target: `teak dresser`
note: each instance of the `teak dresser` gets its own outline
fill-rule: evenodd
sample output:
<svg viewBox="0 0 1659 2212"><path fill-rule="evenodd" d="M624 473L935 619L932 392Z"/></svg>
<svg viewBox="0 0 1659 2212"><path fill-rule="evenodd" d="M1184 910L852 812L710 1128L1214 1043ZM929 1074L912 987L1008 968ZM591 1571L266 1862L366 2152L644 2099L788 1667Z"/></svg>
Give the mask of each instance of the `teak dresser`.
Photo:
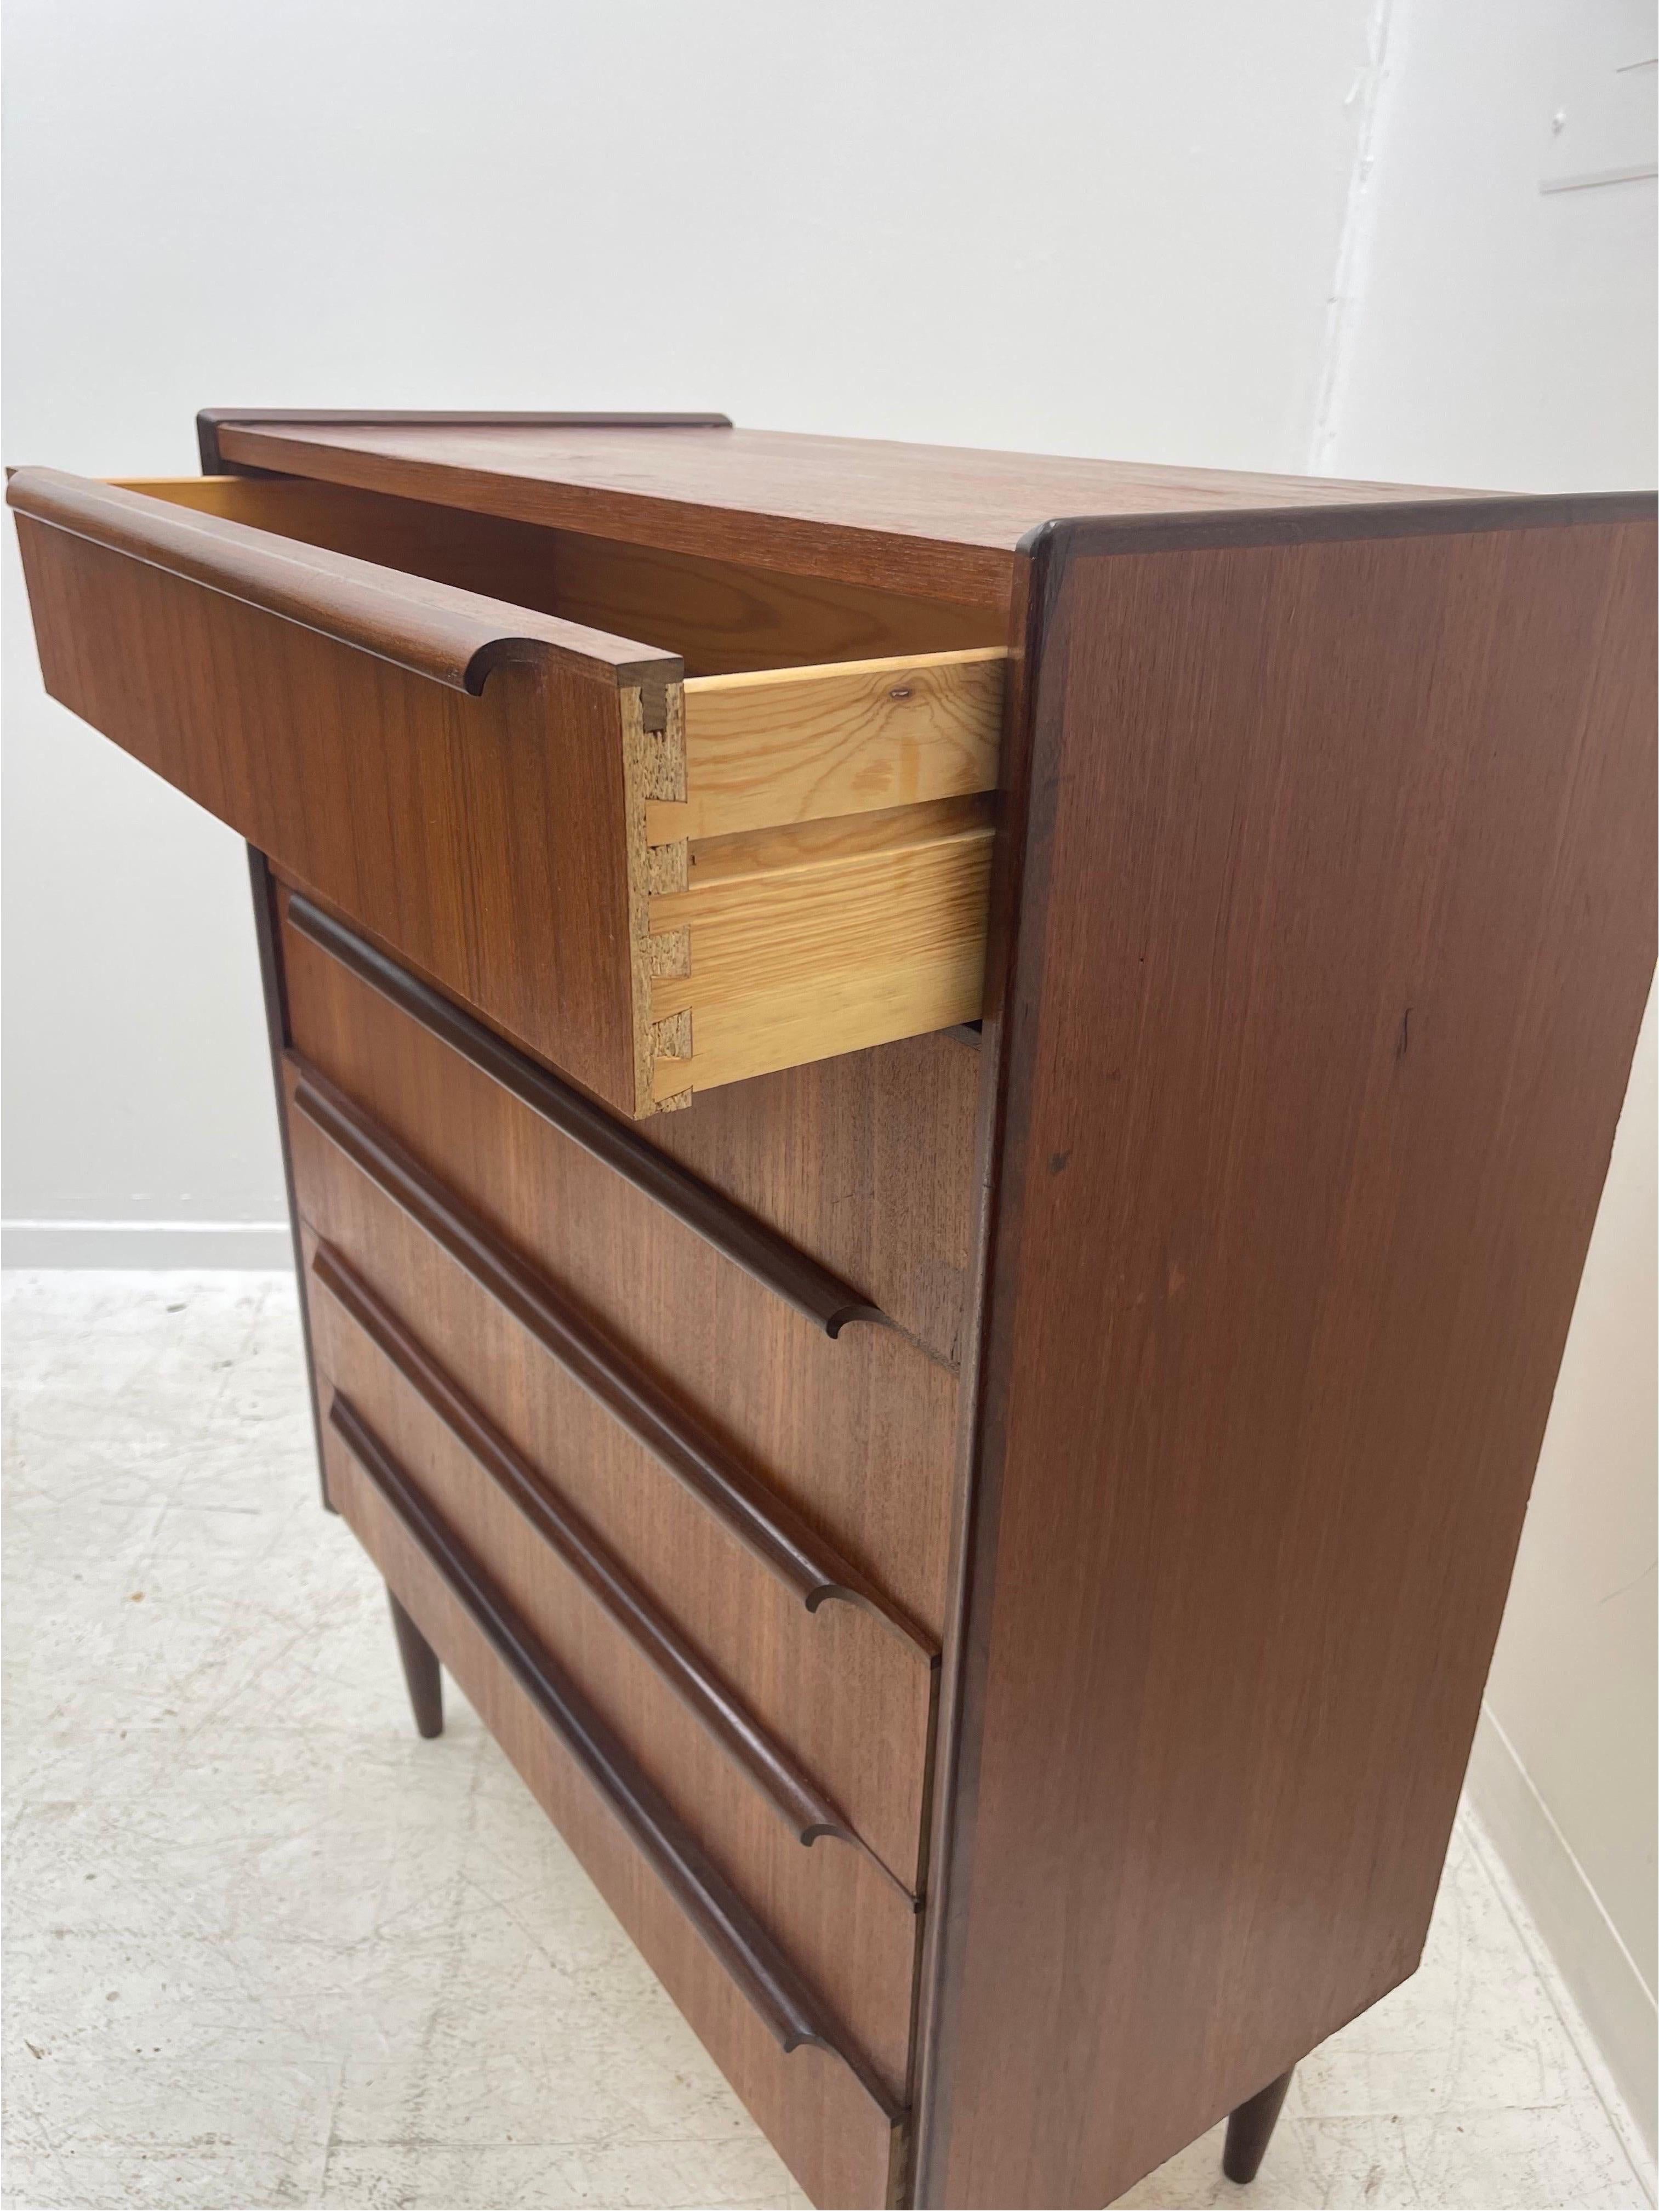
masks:
<svg viewBox="0 0 1659 2212"><path fill-rule="evenodd" d="M1636 496L1492 497L757 433L707 416L212 412L201 417L202 477L108 485L30 467L10 478L47 689L248 841L326 1493L385 1576L419 1729L435 1732L449 1669L810 2196L823 2205L1098 2206L1229 2112L1229 2171L1253 2172L1294 2063L1413 1970L1425 1936L1655 956L1654 501Z"/></svg>

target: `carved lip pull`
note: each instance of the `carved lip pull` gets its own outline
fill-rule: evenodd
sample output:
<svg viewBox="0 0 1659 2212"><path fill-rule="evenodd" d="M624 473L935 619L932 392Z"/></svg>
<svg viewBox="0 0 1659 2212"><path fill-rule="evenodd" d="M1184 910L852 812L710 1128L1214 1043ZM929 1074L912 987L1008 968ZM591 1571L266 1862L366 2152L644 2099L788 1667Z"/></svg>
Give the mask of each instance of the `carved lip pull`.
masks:
<svg viewBox="0 0 1659 2212"><path fill-rule="evenodd" d="M879 1308L581 1093L517 1050L434 988L418 979L302 893L292 892L286 905L289 925L551 1125L652 1200L835 1339L850 1321L887 1322Z"/></svg>
<svg viewBox="0 0 1659 2212"><path fill-rule="evenodd" d="M436 1416L471 1460L590 1591L642 1656L754 1785L803 1846L827 1836L860 1848L914 1904L914 1896L788 1752L700 1655L586 1521L492 1423L402 1320L325 1241L315 1249L311 1274Z"/></svg>
<svg viewBox="0 0 1659 2212"><path fill-rule="evenodd" d="M921 1627L744 1466L632 1357L558 1292L408 1152L297 1054L285 1055L300 1077L293 1094L294 1109L332 1141L666 1468L696 1495L811 1610L837 1598L864 1607L932 1663L938 1647Z"/></svg>
<svg viewBox="0 0 1659 2212"><path fill-rule="evenodd" d="M906 2108L708 1855L684 1821L348 1401L336 1391L328 1414L329 1425L428 1562L584 1771L786 2053L808 2043L820 2046L846 2064L885 2118L896 2124Z"/></svg>
<svg viewBox="0 0 1659 2212"><path fill-rule="evenodd" d="M514 661L561 661L588 676L658 693L684 676L679 657L549 616L111 485L42 467L23 467L13 472L7 487L7 502L23 515L316 631L457 690L477 695L495 667Z"/></svg>

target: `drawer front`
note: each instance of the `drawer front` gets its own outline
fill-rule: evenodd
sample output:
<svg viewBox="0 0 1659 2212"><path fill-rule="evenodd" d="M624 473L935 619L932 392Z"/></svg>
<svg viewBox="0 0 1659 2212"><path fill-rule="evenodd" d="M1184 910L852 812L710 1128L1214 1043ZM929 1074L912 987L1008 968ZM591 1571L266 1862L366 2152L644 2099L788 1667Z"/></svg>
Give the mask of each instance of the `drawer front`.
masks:
<svg viewBox="0 0 1659 2212"><path fill-rule="evenodd" d="M300 1059L323 1074L574 1303L623 1342L633 1358L689 1403L791 1509L804 1516L937 1644L943 1623L958 1389L954 1370L879 1321L848 1320L834 1338L702 1235L305 939L289 923L283 929L289 1034ZM790 1158L781 1132L750 1127L752 1154L817 1186L821 1206L859 1210L866 1153L854 1129L810 1163ZM912 1181L926 1179L927 1156L912 1160ZM700 1104L673 1121L695 1123L706 1109Z"/></svg>
<svg viewBox="0 0 1659 2212"><path fill-rule="evenodd" d="M754 1713L637 1577L633 1607L615 1606L615 1576L604 1595L523 1506L529 1492L509 1492L500 1454L473 1429L465 1443L336 1299L313 1287L320 1397L342 1396L655 1787L818 1991L896 2096L905 2086L916 1917L915 1901L831 1814L839 1833L804 1827L800 1801L830 1795L798 1753L771 1730L766 1757L735 1758L731 1746L746 1721L753 1741ZM687 1682L698 1677L710 1687L731 1727L718 1735ZM679 1646L681 1670L667 1670L647 1625L653 1613ZM571 1516L540 1466L518 1454L525 1480ZM322 1266L340 1267L325 1249Z"/></svg>
<svg viewBox="0 0 1659 2212"><path fill-rule="evenodd" d="M420 1494L362 1415L331 1395L324 1442L331 1495L394 1591L579 1858L640 1950L811 2198L823 2206L881 2206L897 2201L904 2148L903 2114L876 2066L854 2046L831 2009L587 1705L546 1661L533 1632L462 1547L422 1515Z"/></svg>
<svg viewBox="0 0 1659 2212"><path fill-rule="evenodd" d="M969 1021L981 1011L988 880L1006 654L997 646L836 665L684 678L681 655L535 611L550 592L519 535L492 549L484 518L456 521L457 565L495 583L524 569L536 600L522 606L335 550L353 538L407 560L421 541L355 495L312 485L300 504L243 486L214 514L198 486L134 489L26 468L10 482L46 688L409 962L623 1113L641 1117L732 1081ZM332 542L320 545L228 518L262 502Z"/></svg>
<svg viewBox="0 0 1659 2212"><path fill-rule="evenodd" d="M778 1073L699 1099L694 1109L632 1127L605 1113L310 900L280 890L278 894L289 1033L302 1055L410 1139L442 1136L500 1109L490 1093L497 1086L528 1111L507 1116L514 1158L530 1164L536 1212L595 1218L607 1241L629 1232L609 1215L614 1207L651 1222L664 1210L833 1335L872 1308L950 1368L957 1363L967 1273L979 1068L977 1038L969 1030L923 1037ZM651 1201L639 1210L618 1182Z"/></svg>
<svg viewBox="0 0 1659 2212"><path fill-rule="evenodd" d="M637 1109L649 1054L635 1018L649 953L642 889L629 872L628 823L649 796L649 759L682 672L677 657L149 497L39 470L19 470L10 483L46 689L431 976L626 1113Z"/></svg>
<svg viewBox="0 0 1659 2212"><path fill-rule="evenodd" d="M935 1668L933 1641L863 1560L849 1557L819 1517L805 1515L674 1378L659 1373L337 1092L291 1066L289 1127L298 1202L307 1234L327 1248L327 1263L309 1287L313 1335L324 1364L358 1357L365 1334L362 1315L328 1289L329 1267L341 1264L421 1346L528 1467L833 1804L848 1826L906 1892L919 1887L922 1815ZM392 1377L399 1363L382 1328L371 1372ZM522 1529L526 1516L506 1502L502 1526ZM738 1779L755 1796L753 1772Z"/></svg>

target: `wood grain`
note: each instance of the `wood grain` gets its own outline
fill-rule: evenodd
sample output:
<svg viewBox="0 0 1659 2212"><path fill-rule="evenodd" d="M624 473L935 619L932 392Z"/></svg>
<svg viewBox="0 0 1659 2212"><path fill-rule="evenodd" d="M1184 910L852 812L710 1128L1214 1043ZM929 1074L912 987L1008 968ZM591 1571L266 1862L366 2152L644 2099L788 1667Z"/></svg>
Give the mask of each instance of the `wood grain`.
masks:
<svg viewBox="0 0 1659 2212"><path fill-rule="evenodd" d="M962 1609L948 1651L962 1672L943 1789L919 2202L950 2205L1090 2205L1109 2201L1412 1971L1424 1938L1654 959L1653 538L1650 501L1433 518L1367 538L1363 516L1219 545L1078 526L1040 542L1033 735L1011 753L1010 862L987 1036L1003 1105L991 1128L987 1276Z"/></svg>
<svg viewBox="0 0 1659 2212"><path fill-rule="evenodd" d="M653 1018L691 1014L690 1060L658 1059L654 1079L664 1097L686 1089L701 1093L725 1083L977 1018L981 1006L984 934L994 820L990 798L945 800L708 840L691 846L685 888L649 898L650 928L656 935L684 931L684 957L673 970L650 980Z"/></svg>
<svg viewBox="0 0 1659 2212"><path fill-rule="evenodd" d="M683 654L689 674L706 676L1003 644L1006 623L1000 606L963 604L851 575L802 574L741 558L734 547L724 558L578 532L541 529L538 534L554 539L561 609L571 618L631 635L637 625Z"/></svg>
<svg viewBox="0 0 1659 2212"><path fill-rule="evenodd" d="M853 1321L880 1322L879 1308L718 1190L668 1158L630 1125L621 1122L501 1039L457 1004L415 976L310 899L297 892L286 897L283 908L289 928L324 951L557 1130L623 1178L835 1338ZM285 1028L276 1048L278 1058L287 1040Z"/></svg>
<svg viewBox="0 0 1659 2212"><path fill-rule="evenodd" d="M354 791L357 818L380 821L395 845L405 816L417 815L422 841L496 800L495 780L469 755L441 763L440 806L419 787L421 733L387 701L379 745L336 726L340 698L293 697L303 649L258 617L476 695L492 670L529 655L537 702L568 724L573 697L613 724L591 748L564 727L538 750L585 787L554 823L514 824L533 871L571 813L609 807L611 852L568 852L609 913L602 936L549 926L549 953L611 1003L608 1036L594 1036L598 1006L586 1007L586 1066L564 1056L574 1073L635 1116L684 1103L693 1091L974 1018L984 857L935 832L925 809L890 836L891 814L870 813L807 868L782 853L771 910L738 917L728 896L697 951L652 898L687 884L685 845L648 847L652 813L679 813L688 790L678 659L580 628L141 494L25 470L13 479L49 687L372 929L382 899L364 896L361 859L330 793ZM923 792L985 783L992 772L1000 689L975 659L828 673L780 686L803 710L770 739L741 708L717 724L715 786L749 785L747 809L785 820L879 797L878 785ZM232 663L243 690L228 720L210 720L193 665L175 672L198 714L175 715L165 637L135 645L137 681L124 684L102 647L75 661L73 638L161 606ZM538 884L512 880L512 845L485 856L505 898L535 896ZM744 848L729 842L702 857L702 882L731 877ZM755 795L772 750L786 763L775 803ZM475 948L447 942L439 979L454 983ZM449 902L475 896L465 878L443 887ZM422 966L419 939L391 940ZM68 599L73 617L54 626L52 607ZM514 763L511 780L527 783L534 769ZM603 939L622 921L624 945Z"/></svg>
<svg viewBox="0 0 1659 2212"><path fill-rule="evenodd" d="M647 1960L815 2204L866 2207L891 2203L903 2141L847 2067L812 2045L787 2054L612 1811L612 1804L569 1751L383 1497L329 1430L329 1474L347 1521L502 1749L559 1829Z"/></svg>
<svg viewBox="0 0 1659 2212"><path fill-rule="evenodd" d="M1231 2111L1260 2142L1276 2076L1412 1969L1424 1934L1654 956L1653 501L1498 499L592 419L264 417L222 410L204 437L236 477L115 491L23 475L21 534L52 689L270 852L299 901L258 877L272 1036L319 1069L287 1124L321 1387L349 1402L323 1440L332 1496L811 2193L822 2203L1098 2204ZM911 1625L890 1628L787 1569L830 1559ZM793 1292L755 1263L769 1235L807 1256ZM807 2006L855 2065L789 2042ZM830 1339L847 1296L894 1323ZM799 1845L826 1812L868 1846ZM613 1119L658 1097L684 1109L623 1133Z"/></svg>
<svg viewBox="0 0 1659 2212"><path fill-rule="evenodd" d="M854 1826L779 1740L757 1719L582 1517L477 1407L419 1338L330 1246L319 1242L312 1257L311 1276L441 1419L451 1433L537 1533L595 1595L690 1713L743 1771L804 1847L830 1837L869 1850Z"/></svg>
<svg viewBox="0 0 1659 2212"><path fill-rule="evenodd" d="M830 1842L805 1850L713 1736L693 1722L677 1693L586 1581L526 1525L521 1514L422 1400L326 1296L317 1297L320 1362L328 1383L349 1398L545 1650L667 1801L896 2091L906 2081L916 1917L912 1899L870 1854ZM821 1698L836 1696L840 1686L826 1677L816 1685Z"/></svg>
<svg viewBox="0 0 1659 2212"><path fill-rule="evenodd" d="M19 529L44 674L50 693L195 799L424 976L462 998L513 1038L627 1114L637 1102L621 702L628 692L610 661L583 672L564 658L500 667L479 698L124 552L20 516ZM453 669L471 665L471 631L453 645ZM425 622L425 603L416 598L410 621Z"/></svg>
<svg viewBox="0 0 1659 2212"><path fill-rule="evenodd" d="M706 837L994 790L996 784L1006 653L1000 647L961 652L690 680L684 690L686 799L679 805L658 803L647 808L646 835L650 844Z"/></svg>
<svg viewBox="0 0 1659 2212"><path fill-rule="evenodd" d="M891 1328L848 1330L833 1342L708 1245L288 929L283 939L294 1046L586 1310L605 1318L653 1370L695 1391L719 1429L932 1633L944 1604L948 1484L971 1172L976 1056L949 1040L917 1040L701 1098L688 1114L644 1125L643 1133L809 1250L845 1259L881 1291Z"/></svg>
<svg viewBox="0 0 1659 2212"><path fill-rule="evenodd" d="M415 423L434 427L596 428L730 428L730 418L719 413L390 410L269 410L207 408L198 410L196 419L202 471L208 475L217 473L222 464L218 441L222 428L250 421L294 426L343 425L391 426Z"/></svg>
<svg viewBox="0 0 1659 2212"><path fill-rule="evenodd" d="M750 2002L786 2055L809 2043L828 2051L845 2064L885 2118L896 2121L903 2109L853 2037L837 2022L687 1826L548 1650L453 1527L444 1519L347 1397L336 1388L331 1394L328 1424L455 1598L608 1803L613 1814Z"/></svg>
<svg viewBox="0 0 1659 2212"><path fill-rule="evenodd" d="M231 463L350 484L790 574L816 574L1006 612L1018 544L1027 532L1057 515L1245 513L1322 501L1341 505L1401 498L1396 487L730 428L673 430L244 423L222 430L221 450Z"/></svg>
<svg viewBox="0 0 1659 2212"><path fill-rule="evenodd" d="M683 657L689 673L702 676L1003 644L1005 626L999 613L894 592L851 580L791 575L735 561L708 559L305 477L225 477L123 479L127 489L624 636L646 636Z"/></svg>
<svg viewBox="0 0 1659 2212"><path fill-rule="evenodd" d="M688 1113L662 1117L641 1126L645 1140L681 1160L867 1291L892 1323L954 1370L960 1354L973 1206L974 1129L979 1074L977 1031L952 1030L788 1069L699 1096Z"/></svg>
<svg viewBox="0 0 1659 2212"><path fill-rule="evenodd" d="M633 1361L719 1435L726 1453L920 1620L941 1600L955 1378L891 1330L854 1332L836 1345L570 1141L564 1139L291 933L286 939L295 1036L459 1193L626 1347ZM775 1736L787 1743L906 1887L916 1887L933 1668L862 1609L834 1604L811 1613L733 1535L408 1216L356 1172L303 1116L291 1127L301 1206L307 1221L438 1354L483 1414L554 1485ZM827 1166L851 1176L862 1153L850 1116L842 1157Z"/></svg>
<svg viewBox="0 0 1659 2212"><path fill-rule="evenodd" d="M22 516L387 660L402 669L476 696L495 669L516 662L553 665L653 693L659 728L663 690L684 674L677 656L574 623L320 549L115 486L45 468L22 468L7 481L6 502Z"/></svg>
<svg viewBox="0 0 1659 2212"><path fill-rule="evenodd" d="M931 1661L936 1651L928 1636L864 1573L823 1541L731 1454L692 1410L676 1401L600 1323L587 1316L384 1129L295 1054L288 1055L289 1110L319 1130L483 1289L522 1328L712 1513L811 1613L832 1601L859 1605Z"/></svg>

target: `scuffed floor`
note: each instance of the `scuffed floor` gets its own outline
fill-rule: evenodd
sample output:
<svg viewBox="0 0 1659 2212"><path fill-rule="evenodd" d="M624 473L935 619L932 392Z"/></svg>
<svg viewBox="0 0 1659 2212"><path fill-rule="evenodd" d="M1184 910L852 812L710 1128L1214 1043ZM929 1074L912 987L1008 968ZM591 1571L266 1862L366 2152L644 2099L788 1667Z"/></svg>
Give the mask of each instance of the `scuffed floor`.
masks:
<svg viewBox="0 0 1659 2212"><path fill-rule="evenodd" d="M379 1579L339 1524L319 1513L291 1279L283 1275L55 1273L6 1277L6 2202L17 2207L779 2207L805 2201L451 1684L446 1736L422 1744L410 1729ZM1470 1826L1460 1825L1423 1972L1303 2067L1259 2183L1243 2192L1220 2179L1218 2135L1190 2148L1121 2201L1138 2207L1621 2207L1652 2202L1626 2123L1502 1872Z"/></svg>

